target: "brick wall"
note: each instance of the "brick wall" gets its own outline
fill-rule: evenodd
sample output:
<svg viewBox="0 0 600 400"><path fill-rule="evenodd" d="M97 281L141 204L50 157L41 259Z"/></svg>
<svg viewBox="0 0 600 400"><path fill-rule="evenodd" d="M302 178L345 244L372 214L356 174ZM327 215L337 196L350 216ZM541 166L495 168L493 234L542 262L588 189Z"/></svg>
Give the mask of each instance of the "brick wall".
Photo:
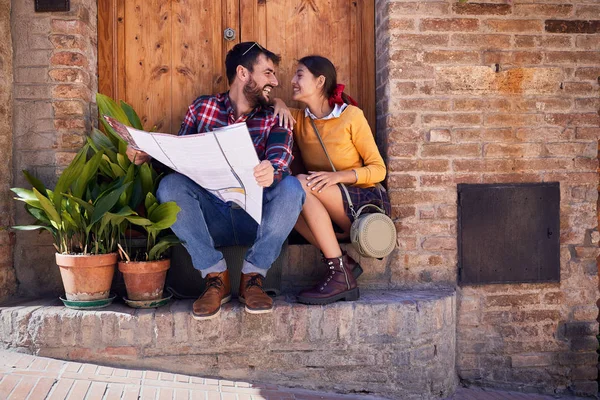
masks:
<svg viewBox="0 0 600 400"><path fill-rule="evenodd" d="M65 167L85 141L85 135L97 117L93 96L97 90L97 52L96 48L97 16L96 0L71 0L71 11L62 13L34 13L34 1L13 0L11 21L14 40L14 159L14 186L27 185L20 171L25 169L33 173L48 185L53 185L60 170ZM55 265L52 244L48 236L35 233L18 233L14 252L14 263L20 285L20 291L25 294L60 292L62 288L58 270ZM28 218L22 207L17 206L16 218L19 223L27 222Z"/></svg>
<svg viewBox="0 0 600 400"><path fill-rule="evenodd" d="M377 76L379 136L385 138L392 201L399 228L400 250L391 266L392 285L402 286L455 283L457 258L456 191L457 183L561 182L561 284L493 285L459 288L457 359L460 378L469 382L489 385L534 388L547 391L569 389L590 394L597 393L596 319L598 234L596 214L599 120L600 6L596 0L560 0L467 1L377 1Z"/></svg>
<svg viewBox="0 0 600 400"><path fill-rule="evenodd" d="M0 167L0 183L4 189L0 193L0 226L11 226L14 207L11 194L8 190L12 177L12 153L6 149L12 149L12 93L13 69L12 62L13 56L11 40L10 17L10 0L0 0L0 10L4 10L0 14L0 35L3 39L0 43L0 145L4 150L3 161ZM16 288L15 274L12 264L12 248L9 234L7 230L0 230L0 302L14 292ZM9 90L1 90L6 87Z"/></svg>

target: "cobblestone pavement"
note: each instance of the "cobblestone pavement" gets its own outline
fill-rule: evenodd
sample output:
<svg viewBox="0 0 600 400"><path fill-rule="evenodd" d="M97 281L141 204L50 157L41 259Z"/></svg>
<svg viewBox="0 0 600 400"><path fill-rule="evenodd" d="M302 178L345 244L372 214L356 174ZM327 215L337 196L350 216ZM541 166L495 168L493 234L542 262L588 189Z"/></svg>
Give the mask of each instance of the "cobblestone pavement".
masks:
<svg viewBox="0 0 600 400"><path fill-rule="evenodd" d="M381 400L381 398L370 396L342 395L312 391L291 389L268 384L256 384L204 378L146 370L131 370L74 362L70 362L0 350L0 400L36 400L40 399L59 400L147 400L314 400ZM492 390L460 388L453 396L445 400L527 400L578 399L574 397L559 397Z"/></svg>

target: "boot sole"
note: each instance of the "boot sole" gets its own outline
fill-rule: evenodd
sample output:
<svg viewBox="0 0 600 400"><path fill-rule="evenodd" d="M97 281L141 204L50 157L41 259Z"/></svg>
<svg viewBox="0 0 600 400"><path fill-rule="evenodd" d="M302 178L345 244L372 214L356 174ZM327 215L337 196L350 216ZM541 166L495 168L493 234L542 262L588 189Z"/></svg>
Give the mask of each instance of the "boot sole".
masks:
<svg viewBox="0 0 600 400"><path fill-rule="evenodd" d="M356 264L354 268L352 270L352 274L355 279L356 279L363 274L363 270L361 266L358 264Z"/></svg>
<svg viewBox="0 0 600 400"><path fill-rule="evenodd" d="M208 320L212 319L216 317L220 314L221 309L221 305L225 304L231 300L231 295L228 295L228 296L222 299L219 307L213 314L207 315L195 315L192 310L192 315L193 319L198 320Z"/></svg>
<svg viewBox="0 0 600 400"><path fill-rule="evenodd" d="M297 298L300 303L312 305L325 305L333 303L340 300L349 301L353 301L358 300L360 296L359 291L359 287L347 291L331 297L321 299L317 298L307 297L298 296Z"/></svg>
<svg viewBox="0 0 600 400"><path fill-rule="evenodd" d="M245 310L247 313L254 314L263 314L270 313L274 310L273 309L272 307L268 309L252 309L247 306L246 303L245 299L241 297L238 297L238 299L240 303L245 305Z"/></svg>

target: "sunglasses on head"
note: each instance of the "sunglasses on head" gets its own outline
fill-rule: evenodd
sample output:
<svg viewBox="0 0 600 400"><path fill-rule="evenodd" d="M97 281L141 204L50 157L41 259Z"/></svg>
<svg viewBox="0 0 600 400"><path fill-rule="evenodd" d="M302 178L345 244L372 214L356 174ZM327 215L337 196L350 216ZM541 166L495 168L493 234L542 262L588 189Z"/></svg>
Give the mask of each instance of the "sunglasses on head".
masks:
<svg viewBox="0 0 600 400"><path fill-rule="evenodd" d="M256 46L261 50L265 51L264 50L262 46L256 42L254 42L243 54L242 52L242 56L245 56L250 50Z"/></svg>

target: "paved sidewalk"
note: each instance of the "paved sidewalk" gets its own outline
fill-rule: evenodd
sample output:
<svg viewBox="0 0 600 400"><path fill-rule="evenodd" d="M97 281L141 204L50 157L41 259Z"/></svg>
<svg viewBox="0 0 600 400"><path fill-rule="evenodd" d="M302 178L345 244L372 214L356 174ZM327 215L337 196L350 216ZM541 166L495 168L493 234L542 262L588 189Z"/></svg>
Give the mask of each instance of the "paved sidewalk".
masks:
<svg viewBox="0 0 600 400"><path fill-rule="evenodd" d="M382 398L372 396L353 396L292 389L266 384L254 384L196 377L154 371L128 370L83 363L63 361L0 350L0 400L38 400L42 399L57 400L147 400L348 400L378 400ZM446 400L528 400L577 399L574 397L557 397L479 389L468 389L460 388L454 396Z"/></svg>

